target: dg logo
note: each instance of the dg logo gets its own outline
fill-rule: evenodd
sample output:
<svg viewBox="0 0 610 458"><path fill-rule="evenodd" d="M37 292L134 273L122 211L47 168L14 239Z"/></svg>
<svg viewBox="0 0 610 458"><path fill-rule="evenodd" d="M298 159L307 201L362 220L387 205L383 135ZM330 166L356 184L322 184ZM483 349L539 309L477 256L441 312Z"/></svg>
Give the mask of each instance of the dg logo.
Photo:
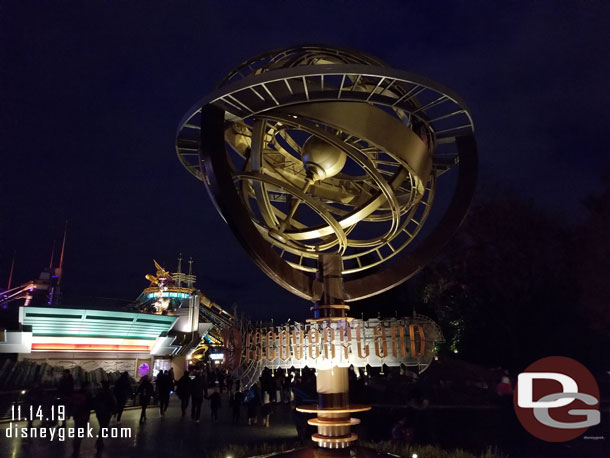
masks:
<svg viewBox="0 0 610 458"><path fill-rule="evenodd" d="M581 435L590 427L600 423L599 400L599 389L594 377L588 369L577 361L568 357L553 356L541 359L530 365L523 373L519 374L513 400L516 414L523 427L535 437L550 442L565 442L576 438Z"/></svg>

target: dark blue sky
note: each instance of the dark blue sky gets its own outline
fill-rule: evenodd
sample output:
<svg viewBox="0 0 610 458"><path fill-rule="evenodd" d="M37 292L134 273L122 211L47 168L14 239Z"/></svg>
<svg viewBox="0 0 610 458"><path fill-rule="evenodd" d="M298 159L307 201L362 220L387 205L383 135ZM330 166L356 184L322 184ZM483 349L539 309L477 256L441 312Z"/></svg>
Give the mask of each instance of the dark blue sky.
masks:
<svg viewBox="0 0 610 458"><path fill-rule="evenodd" d="M184 113L197 99L212 90L227 71L249 57L267 50L303 43L318 43L362 49L387 61L390 65L435 79L460 94L473 112L480 155L481 183L499 183L535 200L540 206L576 219L584 217L579 201L601 186L601 171L610 165L610 55L609 48L610 6L602 1L524 2L299 1L213 2L27 2L13 0L0 6L0 226L0 285L6 286L12 252L17 251L15 281L23 282L35 277L48 260L53 239L61 237L65 217L70 223L65 261L65 297L84 295L133 299L147 283L143 276L152 271L152 257L173 270L178 252L194 257L199 286L211 299L229 307L233 301L253 317L304 315L304 303L282 290L255 267L215 211L201 183L184 171L174 155L175 128Z"/></svg>

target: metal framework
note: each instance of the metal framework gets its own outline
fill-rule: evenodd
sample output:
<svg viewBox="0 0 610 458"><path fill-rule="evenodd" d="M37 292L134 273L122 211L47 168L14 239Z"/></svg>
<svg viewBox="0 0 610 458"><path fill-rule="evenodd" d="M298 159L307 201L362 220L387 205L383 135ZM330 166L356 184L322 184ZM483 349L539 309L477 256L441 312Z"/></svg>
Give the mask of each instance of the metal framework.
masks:
<svg viewBox="0 0 610 458"><path fill-rule="evenodd" d="M403 327L389 324L390 342L383 325L376 325L370 338L375 342L375 356L359 347L366 338L363 322L354 328L356 338L352 339L352 324L345 301L360 299L380 293L408 279L436 254L462 221L474 192L477 164L472 119L463 102L450 91L425 78L392 69L374 57L351 51L315 46L305 46L266 53L249 60L231 72L212 95L198 102L184 117L179 127L176 144L179 159L189 172L204 182L215 206L260 268L279 284L295 294L315 301L306 339L300 328L292 330L293 342L288 329L258 329L249 333L244 345L238 329L227 330L225 344L237 363L245 353L244 373L255 377L263 367L295 367L307 364L317 369L318 404L298 407L298 411L318 414L308 422L319 430L311 438L325 449L346 448L358 440L350 427L360 422L349 414L369 410L369 406L349 404L348 365L410 364L426 367L433 358L433 345L443 337L433 322L426 331L421 323L402 321ZM439 176L459 162L459 171L455 193L438 225L424 236L421 230L429 216ZM406 359L407 329L410 335L410 354ZM310 359L302 357L307 346Z"/></svg>
<svg viewBox="0 0 610 458"><path fill-rule="evenodd" d="M473 193L476 174L476 157L472 119L464 103L451 91L427 79L390 68L372 56L351 51L314 46L306 46L267 53L247 61L231 72L214 92L191 108L180 123L176 144L178 157L187 170L205 183L220 212L262 269L286 289L308 299L316 299L321 291L313 276L320 253L336 252L341 255L347 300L356 300L382 292L409 278L430 259L461 222ZM418 237L432 206L438 177L460 162L457 192L440 225L407 256L399 256Z"/></svg>

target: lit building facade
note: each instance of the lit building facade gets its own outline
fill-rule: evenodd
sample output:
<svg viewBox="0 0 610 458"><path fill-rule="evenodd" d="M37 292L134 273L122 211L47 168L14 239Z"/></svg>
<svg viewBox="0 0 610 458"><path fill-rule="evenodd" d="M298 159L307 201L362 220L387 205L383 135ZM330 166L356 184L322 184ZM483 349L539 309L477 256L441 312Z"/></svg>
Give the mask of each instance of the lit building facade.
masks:
<svg viewBox="0 0 610 458"><path fill-rule="evenodd" d="M178 272L171 274L155 262L157 270L156 275L145 275L151 283L132 304L120 311L116 309L59 308L50 304L39 306L28 306L28 300L19 309L18 319L10 329L0 331L0 353L17 354L17 361L30 361L54 367L72 368L79 367L86 372L101 370L108 373L127 371L134 378L173 368L175 377L179 378L188 365L202 359L211 347L218 347L222 345L221 329L229 327L235 318L193 286L197 278L191 273L192 261L189 261L189 274L182 273L179 259Z"/></svg>
<svg viewBox="0 0 610 458"><path fill-rule="evenodd" d="M173 316L111 311L47 307L19 307L19 321L22 331L7 331L4 341L0 345L0 351L4 353L18 353L18 360L30 360L69 369L78 365L88 372L100 368L107 372L126 371L133 377L145 375L158 366L169 369L169 357L181 348L172 344L177 337L168 335L177 323L179 317Z"/></svg>

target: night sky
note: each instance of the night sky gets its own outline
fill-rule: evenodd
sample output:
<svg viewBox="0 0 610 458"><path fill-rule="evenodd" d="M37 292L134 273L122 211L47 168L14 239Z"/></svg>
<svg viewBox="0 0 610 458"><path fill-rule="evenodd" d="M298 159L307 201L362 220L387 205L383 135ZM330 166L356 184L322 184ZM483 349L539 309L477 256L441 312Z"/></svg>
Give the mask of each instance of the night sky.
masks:
<svg viewBox="0 0 610 458"><path fill-rule="evenodd" d="M480 189L494 183L513 188L546 209L578 221L584 217L581 199L602 187L601 175L610 164L610 5L600 1L525 2L299 1L127 2L109 1L35 2L11 0L0 5L0 286L5 288L13 252L17 251L14 284L34 279L49 261L53 239L61 239L65 219L69 220L63 287L65 302L87 306L88 296L133 300L148 283L143 275L154 272L152 258L174 271L178 253L193 257L199 287L213 300L230 309L233 302L253 318L305 317L307 304L284 291L256 268L214 209L202 183L190 176L178 162L173 144L179 120L195 101L212 90L230 69L250 57L270 49L312 43L350 47L374 54L393 66L435 79L461 95L473 113L480 157Z"/></svg>

